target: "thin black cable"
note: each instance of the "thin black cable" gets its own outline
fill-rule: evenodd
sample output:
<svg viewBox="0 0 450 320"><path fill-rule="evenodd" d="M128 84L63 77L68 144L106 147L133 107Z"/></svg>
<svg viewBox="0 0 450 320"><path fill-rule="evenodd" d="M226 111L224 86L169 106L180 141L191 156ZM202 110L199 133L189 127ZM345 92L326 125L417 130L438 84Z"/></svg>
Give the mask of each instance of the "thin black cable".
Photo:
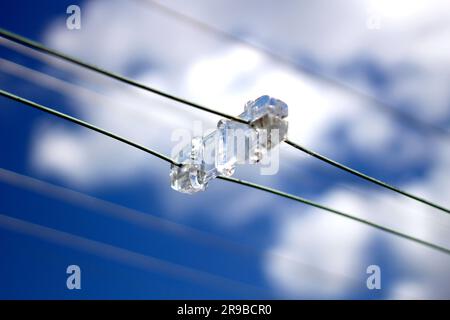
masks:
<svg viewBox="0 0 450 320"><path fill-rule="evenodd" d="M174 165L178 166L181 165L174 161L170 158L158 152L124 138L113 133L93 125L79 119L42 105L18 96L8 92L0 89L0 95L29 106L53 115L79 125L100 133L107 136L124 143L134 147L150 154Z"/></svg>
<svg viewBox="0 0 450 320"><path fill-rule="evenodd" d="M310 206L353 220L380 230L402 238L410 240L417 243L450 255L450 249L413 237L383 226L369 221L361 218L356 217L344 212L334 209L300 197L275 189L232 177L219 176L218 178L224 180L239 184L260 190L280 196L303 203Z"/></svg>
<svg viewBox="0 0 450 320"><path fill-rule="evenodd" d="M61 53L29 39L0 28L0 35L15 42L19 43L37 50L73 63L117 80L164 97L200 110L221 116L239 122L248 124L249 122L238 117L223 113L187 100L155 89L130 79L102 69ZM315 152L300 146L289 140L286 142L300 150L345 171L377 184L390 190L398 193L420 202L431 206L448 214L450 210L440 205L432 203L432 202L411 194L396 187L391 186L388 184L379 180L368 176L355 170L345 166L337 162L320 155Z"/></svg>
<svg viewBox="0 0 450 320"><path fill-rule="evenodd" d="M198 104L193 102L162 91L138 82L126 77L106 70L57 51L49 48L37 42L4 29L0 28L0 35L14 42L19 43L33 49L72 63L111 78L135 87L161 96L166 98L195 108L204 111L223 117L228 118L243 123L247 123L247 121L207 107Z"/></svg>
<svg viewBox="0 0 450 320"><path fill-rule="evenodd" d="M0 213L0 227L5 229L43 239L59 245L88 252L97 256L102 257L147 271L157 272L176 277L180 277L200 284L234 291L238 288L249 294L264 294L266 297L269 293L268 288L256 286L252 284L244 282L184 265L168 261L164 259L130 250L110 244L94 240L73 234L23 220L7 215Z"/></svg>
<svg viewBox="0 0 450 320"><path fill-rule="evenodd" d="M220 176L217 178L239 184L267 192L318 208L364 224L397 236L431 248L450 255L450 249L416 238L382 226L364 219L356 217L338 210L334 209L328 207L303 198L268 187L257 184L234 178ZM139 149L157 157L174 165L180 166L181 164L164 155L135 143L105 130L78 119L52 109L2 90L0 90L0 95L23 104L37 109L74 123L105 135Z"/></svg>
<svg viewBox="0 0 450 320"><path fill-rule="evenodd" d="M402 190L396 187L382 181L374 178L356 170L346 166L333 160L326 157L316 152L310 150L288 139L285 142L295 148L315 158L327 163L344 171L378 185L415 200L450 214L450 210L444 207L434 203L425 199Z"/></svg>
<svg viewBox="0 0 450 320"><path fill-rule="evenodd" d="M297 267L304 270L309 273L319 273L332 281L333 278L345 278L347 282L355 282L355 279L341 274L328 271L304 262L290 256L281 253L275 250L262 250L251 244L243 244L188 226L148 212L144 212L121 205L61 186L26 175L0 167L0 182L6 183L10 185L30 191L68 203L76 205L89 210L136 225L147 230L161 230L208 247L225 250L243 257L251 256L257 259L267 256L295 263Z"/></svg>

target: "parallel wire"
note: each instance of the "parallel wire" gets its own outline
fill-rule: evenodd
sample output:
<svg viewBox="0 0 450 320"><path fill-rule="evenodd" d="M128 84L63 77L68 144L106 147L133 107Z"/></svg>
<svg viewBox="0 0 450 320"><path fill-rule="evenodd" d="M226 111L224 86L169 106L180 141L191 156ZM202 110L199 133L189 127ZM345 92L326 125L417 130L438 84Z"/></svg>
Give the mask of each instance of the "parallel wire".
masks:
<svg viewBox="0 0 450 320"><path fill-rule="evenodd" d="M242 185L264 191L308 205L364 224L397 236L450 255L450 249L422 240L394 230L369 221L317 203L300 197L268 187L235 178L220 176L217 178ZM23 104L37 109L95 131L122 142L146 152L174 165L180 166L181 164L162 154L140 145L100 128L83 121L37 103L17 96L4 90L0 90L0 95Z"/></svg>
<svg viewBox="0 0 450 320"><path fill-rule="evenodd" d="M9 39L23 44L45 53L52 55L94 71L98 72L104 75L118 80L128 84L151 92L198 109L241 122L248 123L248 121L215 110L175 96L147 86L130 79L105 70L78 60L74 58L48 48L38 43L10 32L6 30L0 29L0 34ZM365 174L337 162L299 145L287 139L286 143L318 159L354 175L398 193L410 198L428 205L445 212L450 213L449 209L420 197L409 193L382 181L371 177ZM158 153L154 153L158 157L166 157ZM134 145L140 149L145 148L141 145ZM123 138L117 136L118 140L123 141ZM101 133L109 135L112 133L106 132ZM84 122L83 126L90 125ZM93 130L99 131L94 126ZM172 159L168 160L173 163Z"/></svg>
<svg viewBox="0 0 450 320"><path fill-rule="evenodd" d="M1 28L0 29L0 35L10 40L15 42L56 57L83 67L95 72L99 73L127 84L153 93L200 110L230 119L242 123L248 124L250 122L240 118L200 105L196 103L153 88L112 72L103 69L57 51L49 48L39 43ZM301 146L294 142L288 140L285 142L293 147L342 170L395 192L425 204L449 214L450 214L450 209L449 209L425 199L407 192L380 180L371 177L365 174L337 162L306 148ZM170 163L174 164L172 159L166 157ZM157 152L156 157L165 157ZM102 132L108 136L112 133ZM136 145L140 149L144 150L142 146Z"/></svg>
<svg viewBox="0 0 450 320"><path fill-rule="evenodd" d="M266 288L247 283L205 271L182 265L149 255L129 250L106 243L93 240L83 237L19 219L0 213L0 228L4 228L52 242L62 246L84 251L98 256L106 258L134 267L147 271L162 273L173 277L182 278L209 287L213 286L233 292L237 289L243 293L254 295L271 296L269 292Z"/></svg>
<svg viewBox="0 0 450 320"><path fill-rule="evenodd" d="M163 154L153 150L106 130L91 124L79 119L58 111L18 96L6 91L0 89L0 95L45 112L79 125L100 133L107 136L141 150L161 159L170 163L177 166L181 166L179 164Z"/></svg>
<svg viewBox="0 0 450 320"><path fill-rule="evenodd" d="M342 279L345 278L347 282L355 283L356 280L345 275L328 271L328 270L311 265L293 257L272 249L263 251L255 246L235 242L195 228L146 212L137 210L102 199L77 191L12 171L0 167L0 181L4 183L56 199L68 203L73 204L106 216L118 219L148 230L161 230L208 247L225 250L243 257L251 256L258 259L266 255L278 259L282 259L291 263L295 263L297 269L321 277L324 281L328 282L338 278Z"/></svg>
<svg viewBox="0 0 450 320"><path fill-rule="evenodd" d="M315 158L327 163L344 171L385 188L425 204L447 213L450 214L450 210L440 205L434 203L421 197L414 195L382 181L367 175L324 156L316 152L310 150L288 139L289 140L284 141L291 146Z"/></svg>
<svg viewBox="0 0 450 320"><path fill-rule="evenodd" d="M193 102L162 91L152 87L143 84L121 75L117 74L80 60L55 50L49 48L37 42L4 29L0 28L0 35L8 39L47 54L72 63L87 69L117 80L124 83L135 87L158 95L166 98L195 108L204 111L234 120L243 123L248 123L244 120L221 112L198 104Z"/></svg>
<svg viewBox="0 0 450 320"><path fill-rule="evenodd" d="M297 201L316 208L353 220L399 237L410 240L417 243L442 252L450 255L450 249L434 244L400 232L394 230L361 218L359 218L339 210L334 209L330 207L325 206L304 198L294 195L272 188L264 186L236 178L220 176L217 178L224 180L236 183L280 196Z"/></svg>

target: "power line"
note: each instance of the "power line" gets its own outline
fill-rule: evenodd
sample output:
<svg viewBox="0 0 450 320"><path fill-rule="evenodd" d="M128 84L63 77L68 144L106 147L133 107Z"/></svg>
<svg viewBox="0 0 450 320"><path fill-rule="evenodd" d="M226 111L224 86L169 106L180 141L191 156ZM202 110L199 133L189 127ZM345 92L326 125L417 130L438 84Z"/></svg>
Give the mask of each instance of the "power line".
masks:
<svg viewBox="0 0 450 320"><path fill-rule="evenodd" d="M153 88L117 74L105 70L79 60L49 48L41 44L11 32L0 28L0 34L10 40L62 59L86 68L130 85L153 93L200 110L224 117L239 122L248 124L249 122L240 118L200 105L196 103L159 90ZM400 188L392 186L386 183L355 170L328 158L288 140L287 143L296 148L318 159L328 163L347 172L383 187L425 204L449 214L450 210L442 206L402 190ZM158 157L164 156L159 153ZM174 160L170 159L171 163Z"/></svg>
<svg viewBox="0 0 450 320"><path fill-rule="evenodd" d="M213 286L230 291L234 291L238 288L248 294L258 294L266 296L269 294L268 289L212 273L192 268L163 259L129 250L62 231L8 216L0 212L0 227L24 234L29 235L55 243L59 245L87 252L94 255L110 259L120 263L141 269L145 271L157 272L178 278L182 278L197 283L208 286Z"/></svg>
<svg viewBox="0 0 450 320"><path fill-rule="evenodd" d="M423 131L434 133L444 137L449 137L450 133L447 129L437 126L431 123L422 121L408 113L395 108L375 96L363 92L330 76L325 75L322 73L315 72L293 59L284 55L275 52L266 47L247 40L209 24L194 17L181 12L157 1L151 0L140 0L145 4L149 5L179 21L189 24L197 28L213 34L229 41L235 42L262 53L274 61L281 63L296 70L299 70L305 74L315 79L326 83L335 87L343 89L351 93L356 96L369 101L381 107L383 111L387 112L396 117Z"/></svg>
<svg viewBox="0 0 450 320"><path fill-rule="evenodd" d="M433 249L440 251L447 254L450 254L450 249L410 236L394 230L361 218L356 217L347 213L322 205L307 199L297 196L275 189L250 182L243 180L230 177L220 176L217 178L224 180L236 183L280 196L297 201L316 208L332 213L336 214L341 216L361 223L375 228L400 237L404 238L426 246Z"/></svg>
<svg viewBox="0 0 450 320"><path fill-rule="evenodd" d="M81 207L109 217L119 219L133 225L149 230L162 230L205 246L223 250L243 256L249 255L258 259L267 255L277 259L282 259L294 263L299 268L310 274L313 273L325 278L324 280L330 281L334 278L346 278L346 281L353 282L356 280L345 275L332 272L306 263L295 258L272 249L263 251L254 246L240 243L220 237L210 233L172 221L166 218L134 209L61 186L50 183L42 180L5 169L0 167L0 181L8 184L12 186L18 187L68 203L77 205Z"/></svg>
<svg viewBox="0 0 450 320"><path fill-rule="evenodd" d="M243 245L238 245L222 243L222 239L213 237L209 235L196 234L198 230L188 228L180 224L173 225L168 220L159 222L160 218L125 207L89 196L69 189L47 183L43 181L0 168L0 180L5 179L8 183L12 183L32 190L38 192L46 191L46 195L54 196L61 200L71 201L75 199L79 205L88 205L99 204L94 208L99 212L112 212L112 215L121 217L130 222L138 220L140 225L161 227L170 231L178 230L181 235L187 235L203 244L213 244L231 249L232 252L245 253L263 254L255 248L250 247L240 248ZM67 91L76 90L76 94L85 95L92 100L105 99L105 97L93 93L87 89L82 90L76 86L65 81L13 63L7 60L0 59L0 67L4 63L5 71L10 72L19 70L19 74L15 72L12 74L25 76L29 79L31 77L36 83L45 84L49 82L56 85L51 89ZM275 252L268 252L275 257L292 260L290 258L279 254ZM312 267L301 263L300 267L313 269ZM107 103L116 103L116 101L112 100ZM327 272L323 270L316 271ZM293 262L299 263L297 260Z"/></svg>
<svg viewBox="0 0 450 320"><path fill-rule="evenodd" d="M351 174L383 187L425 204L450 214L450 210L444 207L439 205L420 197L414 195L382 181L374 178L358 171L342 164L338 162L324 156L316 152L310 150L288 139L285 142L295 148L313 157L329 164Z"/></svg>
<svg viewBox="0 0 450 320"><path fill-rule="evenodd" d="M403 238L439 251L450 255L450 249L407 235L386 227L368 221L314 202L297 196L264 186L257 184L234 178L220 176L217 178L264 191L286 198L336 214L346 218L350 219ZM175 165L180 166L180 164L168 157L150 149L142 146L119 136L83 121L60 112L31 101L17 96L4 90L0 90L0 95L29 106L56 116L100 133L144 151L163 160Z"/></svg>
<svg viewBox="0 0 450 320"><path fill-rule="evenodd" d="M181 165L177 163L170 158L156 151L150 149L144 146L131 141L125 138L81 120L58 111L26 99L0 89L0 95L45 112L79 125L100 133L107 136L141 150L159 158L179 167Z"/></svg>
<svg viewBox="0 0 450 320"><path fill-rule="evenodd" d="M58 51L49 48L37 42L4 29L0 28L0 35L10 40L58 58L72 63L87 69L117 80L124 83L135 87L158 95L166 98L201 110L237 121L243 123L247 123L245 120L214 110L190 101L162 91L138 82L126 77L106 70L91 64L87 63Z"/></svg>

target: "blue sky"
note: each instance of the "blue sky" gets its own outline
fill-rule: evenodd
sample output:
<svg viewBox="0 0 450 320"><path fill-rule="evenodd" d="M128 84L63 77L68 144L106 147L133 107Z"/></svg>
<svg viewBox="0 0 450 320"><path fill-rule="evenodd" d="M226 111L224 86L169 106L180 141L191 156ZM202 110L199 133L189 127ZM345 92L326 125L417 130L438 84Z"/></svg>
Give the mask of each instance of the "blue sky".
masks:
<svg viewBox="0 0 450 320"><path fill-rule="evenodd" d="M103 136L2 98L0 140L3 152L0 157L0 242L2 258L0 265L0 298L411 298L450 297L448 271L450 260L446 256L304 205L222 181L212 181L205 192L188 197L170 189L168 164ZM149 85L234 115L241 113L245 102L266 93L289 103L289 138L367 173L449 207L447 174L450 163L449 138L415 126L362 96L353 93L347 87L388 102L389 108L400 110L424 122L447 129L450 125L450 98L445 86L450 75L449 61L445 58L450 49L441 43L449 28L435 28L435 21L444 21L446 4L438 1L429 9L388 5L376 7L349 0L326 10L323 2L287 2L280 6L268 0L258 7L253 1L241 3L195 1L187 5L181 1L170 1L169 6L296 61L301 67L279 63L259 51L182 22L144 1L41 2L21 1L1 5L0 26ZM0 44L0 87L98 125L170 155L173 131L201 124L204 129L213 128L220 118L159 98L3 40ZM282 145L280 149L280 171L274 176L262 176L255 167L238 168L235 176L294 193L425 239L450 246L448 219L442 214L357 179ZM79 4L82 14L82 30L67 30L65 9L71 4ZM82 271L82 290L66 290L66 266L78 264ZM382 291L366 289L366 266L378 264L382 271ZM67 240L58 231L97 242L87 247L78 241ZM366 22L374 14L381 18L379 30L368 29ZM124 207L75 196L72 190ZM323 76L345 84L345 88L323 80ZM304 72L304 68L317 72L321 78ZM67 188L56 190L45 183ZM105 250L104 243L116 249Z"/></svg>

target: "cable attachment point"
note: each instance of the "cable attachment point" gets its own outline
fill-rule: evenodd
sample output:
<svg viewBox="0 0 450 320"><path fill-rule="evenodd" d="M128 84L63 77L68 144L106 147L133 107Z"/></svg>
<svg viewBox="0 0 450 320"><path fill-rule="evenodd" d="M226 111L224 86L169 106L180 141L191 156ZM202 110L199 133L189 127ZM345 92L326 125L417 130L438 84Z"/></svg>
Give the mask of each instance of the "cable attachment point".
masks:
<svg viewBox="0 0 450 320"><path fill-rule="evenodd" d="M202 137L194 137L175 157L174 161L182 166L171 165L170 175L172 188L177 191L190 194L200 191L204 191L209 181L219 176L232 176L237 164L256 164L266 157L269 151L287 138L288 124L286 118L288 114L288 105L280 100L264 95L255 100L246 103L244 111L239 116L245 123L232 120L222 119L218 122L216 130Z"/></svg>

